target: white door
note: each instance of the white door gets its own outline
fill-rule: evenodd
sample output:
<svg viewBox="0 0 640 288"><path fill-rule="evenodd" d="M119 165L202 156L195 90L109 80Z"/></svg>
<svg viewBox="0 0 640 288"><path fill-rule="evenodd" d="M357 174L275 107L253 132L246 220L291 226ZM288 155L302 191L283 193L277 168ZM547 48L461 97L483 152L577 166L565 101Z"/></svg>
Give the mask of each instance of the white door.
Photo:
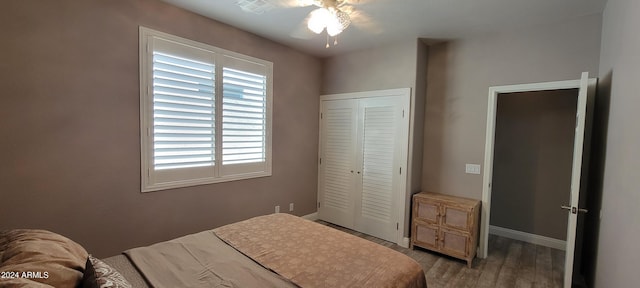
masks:
<svg viewBox="0 0 640 288"><path fill-rule="evenodd" d="M580 185L582 166L582 161L584 138L587 100L589 84L588 72L583 72L580 81L577 109L573 156L571 186L571 194L569 206L562 206L568 210L568 222L565 259L565 268L564 287L571 287L573 271L573 265L575 246L577 222L578 211L582 210L578 208L580 193Z"/></svg>
<svg viewBox="0 0 640 288"><path fill-rule="evenodd" d="M410 89L395 89L321 96L320 142L319 146L318 213L319 219L345 227L396 243L403 243L403 220L406 194L409 117Z"/></svg>
<svg viewBox="0 0 640 288"><path fill-rule="evenodd" d="M357 99L343 100L321 101L320 141L319 192L318 218L348 228L354 229L354 218L353 214L355 207L355 183L353 179L356 174L356 143L357 123L356 119L358 107Z"/></svg>
<svg viewBox="0 0 640 288"><path fill-rule="evenodd" d="M359 167L356 174L357 185L356 190L360 192L356 200L355 230L392 242L396 242L398 225L397 213L398 209L398 193L404 192L402 183L405 183L402 171L406 156L406 146L409 140L405 129L408 125L408 117L403 116L403 102L400 96L392 97L379 97L360 100L358 112L358 157L357 162Z"/></svg>

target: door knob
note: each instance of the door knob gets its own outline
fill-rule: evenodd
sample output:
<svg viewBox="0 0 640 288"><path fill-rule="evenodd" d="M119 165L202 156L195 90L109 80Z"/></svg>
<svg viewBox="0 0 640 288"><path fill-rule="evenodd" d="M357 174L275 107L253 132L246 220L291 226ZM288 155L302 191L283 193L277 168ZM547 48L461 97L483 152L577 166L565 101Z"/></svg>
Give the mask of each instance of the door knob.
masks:
<svg viewBox="0 0 640 288"><path fill-rule="evenodd" d="M572 214L577 214L578 212L582 213L586 213L589 211L586 209L580 209L576 207L574 207L562 205L561 208L566 210L570 210Z"/></svg>

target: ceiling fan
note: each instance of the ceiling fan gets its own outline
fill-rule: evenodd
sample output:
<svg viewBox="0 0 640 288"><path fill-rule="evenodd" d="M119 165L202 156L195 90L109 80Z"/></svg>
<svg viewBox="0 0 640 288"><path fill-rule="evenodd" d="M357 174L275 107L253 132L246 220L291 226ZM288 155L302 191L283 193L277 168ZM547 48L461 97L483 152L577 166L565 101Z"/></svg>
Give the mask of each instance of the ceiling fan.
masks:
<svg viewBox="0 0 640 288"><path fill-rule="evenodd" d="M307 6L314 5L319 7L311 12L308 17L307 24L308 29L317 34L321 33L326 29L328 35L333 37L339 34L351 24L351 19L348 11L352 10L352 6L346 5L352 1L344 0L298 0L301 6Z"/></svg>
<svg viewBox="0 0 640 288"><path fill-rule="evenodd" d="M283 7L301 7L316 6L317 8L310 12L305 21L307 31L311 31L316 34L320 34L326 30L327 35L327 49L329 46L329 37L334 37L334 45L337 45L337 35L343 32L352 22L352 16L362 17L362 13L354 13L354 5L360 4L361 0L237 0L236 3L245 11L261 14L270 10L278 6ZM296 29L290 36L297 38L309 38L309 34Z"/></svg>

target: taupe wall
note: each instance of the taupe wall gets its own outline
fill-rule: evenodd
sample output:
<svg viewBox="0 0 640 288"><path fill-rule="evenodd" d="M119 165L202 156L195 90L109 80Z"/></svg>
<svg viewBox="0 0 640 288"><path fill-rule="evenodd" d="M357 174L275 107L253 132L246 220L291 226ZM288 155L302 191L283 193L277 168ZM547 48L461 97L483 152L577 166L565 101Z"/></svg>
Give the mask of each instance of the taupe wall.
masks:
<svg viewBox="0 0 640 288"><path fill-rule="evenodd" d="M401 41L376 47L327 58L324 61L322 94L332 94L411 87L411 113L410 126L409 163L410 170L408 176L410 183L408 188L410 192L405 199L405 236L408 236L410 223L410 212L411 194L421 190L422 160L424 109L426 86L426 64L428 52L426 44L417 39L406 41Z"/></svg>
<svg viewBox="0 0 640 288"><path fill-rule="evenodd" d="M324 59L322 94L333 94L409 87L413 88L415 84L417 46L416 39L408 41L403 41L331 57Z"/></svg>
<svg viewBox="0 0 640 288"><path fill-rule="evenodd" d="M602 215L599 225L600 229L597 251L597 261L595 273L595 287L636 287L640 281L637 265L640 261L640 250L637 243L640 238L640 187L640 155L638 151L640 147L640 130L638 126L638 111L640 100L638 85L640 78L640 35L637 30L640 25L640 0L609 0L604 11L602 34L602 48L599 74L601 78L599 93L604 97L604 101L597 100L595 104L603 109L602 113L609 116L601 120L605 126L608 118L608 127L602 127L605 131L596 135L604 139L595 138L596 143L605 143L596 149L602 149L606 154L604 165L604 178L601 184L602 200Z"/></svg>
<svg viewBox="0 0 640 288"><path fill-rule="evenodd" d="M567 216L567 212L558 208L570 202L570 193L575 120L578 93L577 89L499 94L497 102L491 208L490 225L562 240L566 240L567 222L563 221Z"/></svg>
<svg viewBox="0 0 640 288"><path fill-rule="evenodd" d="M0 11L0 33L4 39L0 49L0 84L2 96L0 130L0 200L0 230L11 228L41 228L53 230L76 240L98 257L113 255L125 249L160 241L258 215L272 213L275 205L287 207L289 202L295 202L295 214L303 215L316 212L318 123L317 115L321 81L321 61L273 42L155 0L37 1L3 1ZM149 193L140 193L140 174L138 36L139 25L274 62L273 176L262 178Z"/></svg>
<svg viewBox="0 0 640 288"><path fill-rule="evenodd" d="M429 47L429 53L427 77L427 90L422 188L430 191L481 199L482 191L482 175L465 174L465 163L483 164L484 154L488 90L490 86L577 79L584 70L596 76L600 49L601 15L597 14L538 27L505 33L479 36L471 39L444 43Z"/></svg>

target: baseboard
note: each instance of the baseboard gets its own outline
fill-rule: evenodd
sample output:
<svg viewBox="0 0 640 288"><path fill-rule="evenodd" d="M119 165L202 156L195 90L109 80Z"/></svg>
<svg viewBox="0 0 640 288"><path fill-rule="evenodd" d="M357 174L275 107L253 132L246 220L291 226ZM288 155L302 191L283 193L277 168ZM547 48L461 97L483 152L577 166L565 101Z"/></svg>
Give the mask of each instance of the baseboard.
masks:
<svg viewBox="0 0 640 288"><path fill-rule="evenodd" d="M313 221L319 220L318 219L318 213L316 212L314 213L313 213L306 215L300 217L306 219L308 220Z"/></svg>
<svg viewBox="0 0 640 288"><path fill-rule="evenodd" d="M490 225L489 228L489 233L492 234L525 242L548 247L564 251L566 248L566 241L548 237L529 233Z"/></svg>
<svg viewBox="0 0 640 288"><path fill-rule="evenodd" d="M409 248L410 246L410 239L407 237L403 237L401 243L396 243L400 246L404 248Z"/></svg>

